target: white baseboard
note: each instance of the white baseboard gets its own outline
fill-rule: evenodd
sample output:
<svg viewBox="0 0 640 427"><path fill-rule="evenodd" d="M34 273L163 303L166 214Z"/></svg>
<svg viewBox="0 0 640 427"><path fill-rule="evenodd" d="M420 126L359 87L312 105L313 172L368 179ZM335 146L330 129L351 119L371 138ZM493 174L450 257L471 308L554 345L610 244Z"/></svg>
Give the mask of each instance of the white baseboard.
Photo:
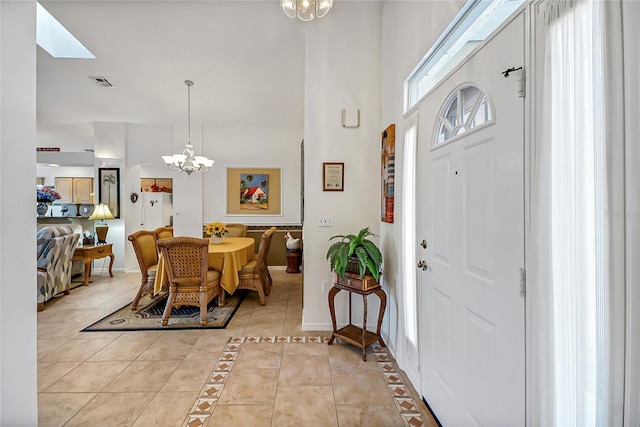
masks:
<svg viewBox="0 0 640 427"><path fill-rule="evenodd" d="M304 322L303 320L301 327L302 330L307 331L332 331L333 329L332 324L330 323L318 322L317 323L311 322Z"/></svg>

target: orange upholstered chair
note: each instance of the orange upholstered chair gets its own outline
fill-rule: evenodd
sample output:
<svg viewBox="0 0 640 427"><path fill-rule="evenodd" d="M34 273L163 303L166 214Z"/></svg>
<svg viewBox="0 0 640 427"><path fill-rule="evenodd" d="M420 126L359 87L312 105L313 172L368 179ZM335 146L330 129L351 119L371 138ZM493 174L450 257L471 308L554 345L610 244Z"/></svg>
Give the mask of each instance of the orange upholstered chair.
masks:
<svg viewBox="0 0 640 427"><path fill-rule="evenodd" d="M131 309L135 310L141 297L146 294L153 294L158 261L158 252L156 244L157 240L155 231L141 230L128 236L128 240L131 241L139 266L141 274L141 283L138 291L131 305Z"/></svg>
<svg viewBox="0 0 640 427"><path fill-rule="evenodd" d="M157 240L174 237L173 228L174 227L160 227L153 230L156 235L156 240Z"/></svg>
<svg viewBox="0 0 640 427"><path fill-rule="evenodd" d="M231 224L226 224L226 227L228 231L227 237L246 237L247 231L247 227L245 224L233 223L229 223Z"/></svg>
<svg viewBox="0 0 640 427"><path fill-rule="evenodd" d="M268 270L266 266L266 258L270 245L271 239L277 228L273 226L262 235L257 257L242 267L239 273L239 282L238 289L249 289L257 292L259 296L261 305L266 305L266 296L269 292L270 286L268 280Z"/></svg>

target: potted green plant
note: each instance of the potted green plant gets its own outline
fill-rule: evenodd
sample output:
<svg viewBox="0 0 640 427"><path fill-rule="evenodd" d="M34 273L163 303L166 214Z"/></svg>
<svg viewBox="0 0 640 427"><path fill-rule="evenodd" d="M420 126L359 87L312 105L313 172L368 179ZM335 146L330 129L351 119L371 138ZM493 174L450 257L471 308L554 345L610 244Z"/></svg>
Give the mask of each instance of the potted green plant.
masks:
<svg viewBox="0 0 640 427"><path fill-rule="evenodd" d="M332 244L327 251L326 257L330 262L331 270L336 272L342 280L346 271L349 272L359 273L360 277L364 277L367 273L374 277L377 282L379 280L382 257L381 252L374 242L367 239L372 236L377 237L368 227L361 229L358 234L340 235L333 236L328 240L341 239Z"/></svg>

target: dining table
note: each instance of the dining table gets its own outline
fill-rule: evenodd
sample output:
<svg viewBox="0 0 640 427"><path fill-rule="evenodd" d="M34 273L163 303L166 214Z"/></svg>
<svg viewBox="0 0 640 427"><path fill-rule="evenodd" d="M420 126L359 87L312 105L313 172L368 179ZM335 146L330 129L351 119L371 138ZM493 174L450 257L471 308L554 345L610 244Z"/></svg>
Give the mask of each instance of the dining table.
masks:
<svg viewBox="0 0 640 427"><path fill-rule="evenodd" d="M221 243L215 244L211 242L208 246L208 267L221 272L220 285L230 295L234 293L239 283L239 272L243 266L252 261L255 255L255 240L250 237L224 237ZM154 285L154 295L168 288L168 276L166 270L164 257L160 254L157 266L156 279Z"/></svg>

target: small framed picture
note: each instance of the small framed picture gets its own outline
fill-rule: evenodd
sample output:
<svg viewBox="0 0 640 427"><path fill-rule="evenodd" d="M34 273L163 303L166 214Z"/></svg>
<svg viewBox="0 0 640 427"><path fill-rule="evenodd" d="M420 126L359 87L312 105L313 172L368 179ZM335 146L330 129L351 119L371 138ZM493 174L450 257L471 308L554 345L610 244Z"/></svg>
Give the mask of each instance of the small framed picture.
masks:
<svg viewBox="0 0 640 427"><path fill-rule="evenodd" d="M323 191L344 191L344 163L326 162L323 165Z"/></svg>

